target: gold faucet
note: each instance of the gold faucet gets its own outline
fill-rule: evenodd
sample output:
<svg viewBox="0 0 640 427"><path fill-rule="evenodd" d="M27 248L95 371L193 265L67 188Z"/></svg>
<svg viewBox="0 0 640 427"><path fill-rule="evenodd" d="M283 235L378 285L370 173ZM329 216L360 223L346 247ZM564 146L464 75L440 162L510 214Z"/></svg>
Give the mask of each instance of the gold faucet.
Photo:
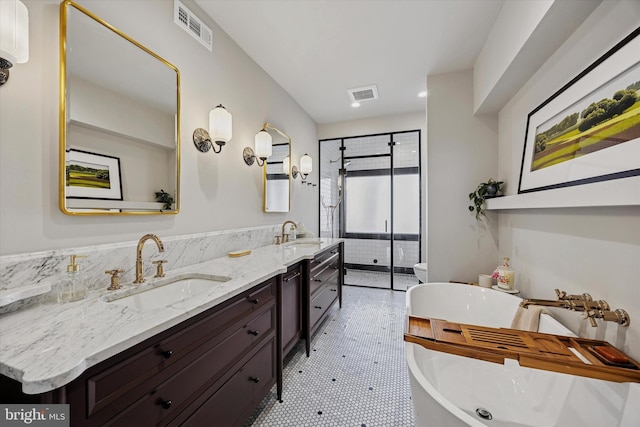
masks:
<svg viewBox="0 0 640 427"><path fill-rule="evenodd" d="M619 309L611 311L608 303L604 300L594 301L590 295L586 293L579 295L567 295L566 292L555 289L558 300L528 299L521 301L520 306L526 308L530 305L564 308L573 311L584 312L580 317L589 319L591 326L596 327L597 323L595 319L600 318L606 321L613 321L623 326L628 326L631 322L628 314L625 310Z"/></svg>
<svg viewBox="0 0 640 427"><path fill-rule="evenodd" d="M159 252L164 252L164 247L162 242L156 235L152 234L147 234L142 236L137 245L136 258L136 277L133 283L137 284L145 282L143 275L143 267L142 250L145 242L150 239L156 243Z"/></svg>
<svg viewBox="0 0 640 427"><path fill-rule="evenodd" d="M285 241L285 228L287 224L291 224L294 230L298 229L295 222L291 220L288 220L284 222L282 226L281 239L282 243L286 242Z"/></svg>

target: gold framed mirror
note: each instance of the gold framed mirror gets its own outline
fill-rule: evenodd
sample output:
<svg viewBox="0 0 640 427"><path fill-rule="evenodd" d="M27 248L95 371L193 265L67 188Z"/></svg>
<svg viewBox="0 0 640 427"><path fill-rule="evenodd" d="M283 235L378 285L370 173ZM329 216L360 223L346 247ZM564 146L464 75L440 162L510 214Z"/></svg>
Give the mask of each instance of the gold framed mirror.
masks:
<svg viewBox="0 0 640 427"><path fill-rule="evenodd" d="M291 139L287 134L270 124L266 122L262 128L272 136L272 155L265 162L263 169L263 189L264 196L263 211L269 213L276 213L289 212L290 208L291 178Z"/></svg>
<svg viewBox="0 0 640 427"><path fill-rule="evenodd" d="M59 205L62 212L69 215L178 214L180 203L180 76L176 67L97 16L70 0L63 0L60 5L60 107L59 130Z"/></svg>

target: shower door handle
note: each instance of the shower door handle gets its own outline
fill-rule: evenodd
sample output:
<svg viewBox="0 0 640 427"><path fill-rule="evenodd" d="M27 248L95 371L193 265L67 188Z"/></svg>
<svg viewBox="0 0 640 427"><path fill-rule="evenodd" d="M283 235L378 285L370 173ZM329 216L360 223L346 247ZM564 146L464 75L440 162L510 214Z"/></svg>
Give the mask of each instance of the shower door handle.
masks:
<svg viewBox="0 0 640 427"><path fill-rule="evenodd" d="M387 233L388 225L388 220L385 220L385 233Z"/></svg>

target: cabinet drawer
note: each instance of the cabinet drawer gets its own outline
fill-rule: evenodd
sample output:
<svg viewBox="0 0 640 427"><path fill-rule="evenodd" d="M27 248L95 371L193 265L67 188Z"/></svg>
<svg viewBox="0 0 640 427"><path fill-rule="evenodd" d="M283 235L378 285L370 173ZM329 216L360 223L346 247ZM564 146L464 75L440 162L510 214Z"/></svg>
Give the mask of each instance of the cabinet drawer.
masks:
<svg viewBox="0 0 640 427"><path fill-rule="evenodd" d="M276 356L275 338L273 339L245 364L218 390L193 413L181 426L190 426L199 427L209 425L231 426L243 425L253 410L256 404L260 402L275 382L276 370L275 364Z"/></svg>
<svg viewBox="0 0 640 427"><path fill-rule="evenodd" d="M311 277L309 285L309 291L312 298L323 286L325 284L330 282L337 283L338 273L338 269L334 267L330 267Z"/></svg>
<svg viewBox="0 0 640 427"><path fill-rule="evenodd" d="M333 264L337 264L339 259L339 253L336 248L333 250L324 252L316 256L310 263L310 273L311 277L316 275Z"/></svg>
<svg viewBox="0 0 640 427"><path fill-rule="evenodd" d="M325 285L311 301L310 306L310 324L312 328L314 328L338 297L338 285L333 283L329 283Z"/></svg>
<svg viewBox="0 0 640 427"><path fill-rule="evenodd" d="M239 327L226 339L209 348L205 353L190 363L183 369L168 378L158 386L146 391L133 405L129 404L133 399L125 395L121 405L128 405L122 412L118 411L118 417L110 420L108 425L121 425L125 420L128 424L133 419L137 419L140 414L144 414L142 420L154 420L158 421L177 413L182 410L193 400L192 396L201 394L205 390L210 387L226 373L241 356L250 352L254 344L263 343L265 338L273 340L275 320L275 306ZM148 422L136 425L150 425ZM120 405L112 405L111 410Z"/></svg>
<svg viewBox="0 0 640 427"><path fill-rule="evenodd" d="M275 279L264 287L252 292L243 294L237 299L206 317L164 338L118 363L87 379L87 416L92 416L106 406L125 397L130 400L134 400L142 393L146 393L164 379L164 375L172 375L194 359L225 343L229 346L226 351L229 358L237 357L255 342L275 329ZM234 330L232 326L247 317L250 323L242 324ZM252 317L252 312L262 312L262 314Z"/></svg>

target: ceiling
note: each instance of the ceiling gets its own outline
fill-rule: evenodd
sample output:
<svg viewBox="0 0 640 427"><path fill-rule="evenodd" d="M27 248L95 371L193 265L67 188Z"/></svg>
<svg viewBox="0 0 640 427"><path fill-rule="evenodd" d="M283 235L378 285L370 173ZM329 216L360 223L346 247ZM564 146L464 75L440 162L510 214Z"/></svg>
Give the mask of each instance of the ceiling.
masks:
<svg viewBox="0 0 640 427"><path fill-rule="evenodd" d="M297 101L300 106L319 124L425 110L425 99L417 96L419 92L426 90L426 75L471 69L505 0L307 0L196 0L197 4L237 42L239 46ZM352 108L347 89L377 84L380 99L362 102L360 108Z"/></svg>

